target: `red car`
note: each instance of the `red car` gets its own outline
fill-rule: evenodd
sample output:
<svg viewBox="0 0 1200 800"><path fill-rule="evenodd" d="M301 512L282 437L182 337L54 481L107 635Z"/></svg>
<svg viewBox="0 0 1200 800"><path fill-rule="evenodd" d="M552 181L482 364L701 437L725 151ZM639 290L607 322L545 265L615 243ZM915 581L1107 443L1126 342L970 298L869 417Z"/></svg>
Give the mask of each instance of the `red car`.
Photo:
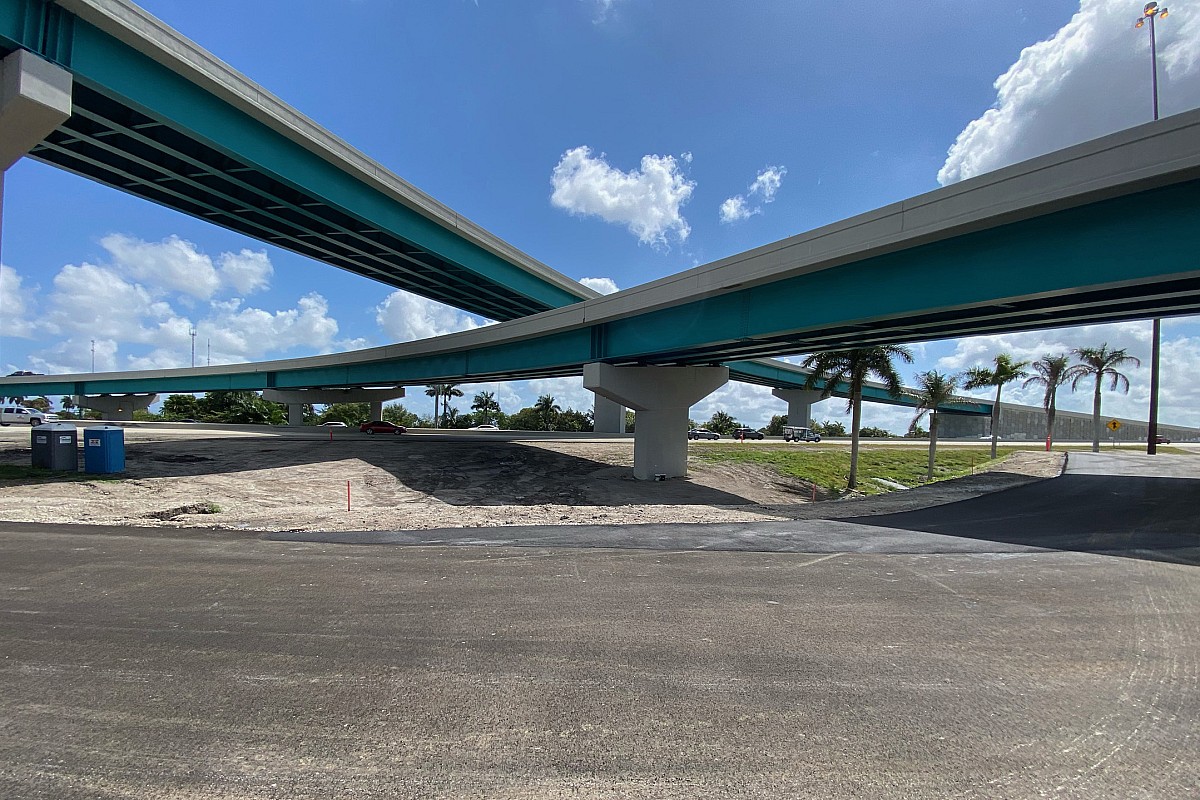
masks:
<svg viewBox="0 0 1200 800"><path fill-rule="evenodd" d="M360 425L360 432L364 432L369 434L384 433L389 433L397 435L406 433L406 427L383 421L377 420L375 421L365 422Z"/></svg>

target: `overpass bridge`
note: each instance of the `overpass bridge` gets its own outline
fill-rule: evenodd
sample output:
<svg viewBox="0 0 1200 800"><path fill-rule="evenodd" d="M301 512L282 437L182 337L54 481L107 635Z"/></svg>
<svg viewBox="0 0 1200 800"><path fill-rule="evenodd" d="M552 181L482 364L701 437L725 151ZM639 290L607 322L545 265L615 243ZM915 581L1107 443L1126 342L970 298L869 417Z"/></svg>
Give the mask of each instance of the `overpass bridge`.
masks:
<svg viewBox="0 0 1200 800"><path fill-rule="evenodd" d="M496 320L507 320L591 298L596 293L526 255L415 188L138 7L123 0L0 0L0 57L17 56L5 71L20 72L19 54L26 53L24 69L48 87L60 87L59 117L34 134L32 145L13 152L0 146L4 170L23 154L115 188L363 276Z"/></svg>
<svg viewBox="0 0 1200 800"><path fill-rule="evenodd" d="M0 379L15 392L99 393L399 385L584 374L586 386L645 415L659 430L681 430L689 407L728 379L729 368L718 364L762 356L972 334L1193 313L1200 307L1200 114L1189 112L1098 139L638 287L499 324L447 336L347 353L245 365L98 376L30 376ZM651 469L681 469L682 447L645 439Z"/></svg>
<svg viewBox="0 0 1200 800"><path fill-rule="evenodd" d="M1193 313L1200 309L1200 112L1177 115L1010 167L613 295L583 299L583 288L514 254L501 258L502 243L448 217L356 160L352 151L314 153L314 144L284 134L286 106L270 120L235 121L230 115L248 104L208 74L224 65L189 51L164 74L166 43L148 57L144 40L166 35L161 25L122 0L0 0L0 40L42 55L29 69L51 84L64 78L85 101L96 86L108 87L112 96L141 92L130 109L144 115L151 99L162 104L153 120L135 116L126 130L92 133L102 144L58 138L63 128L81 136L70 101L63 120L29 144L34 155L124 188L164 203L150 185L217 185L229 178L262 187L270 177L292 186L331 186L328 199L310 195L297 208L353 211L368 228L315 228L295 240L356 241L385 233L379 222L410 244L426 231L427 261L447 294L438 295L410 269L391 274L394 284L508 322L450 336L341 354L246 365L103 375L27 376L0 380L13 393L91 394L238 389L387 386L581 374L596 393L640 412L635 475L683 474L686 443L663 440L651 431L679 431L691 406L732 375L766 383L772 371L749 358L975 334ZM178 147L179 117L202 130L196 140L227 157L220 177L203 171L110 181L97 163L85 169L67 151L108 145L147 130ZM238 194L248 205L224 207L210 218L247 233L272 215L304 216L300 210L275 208L279 186L270 185L264 195ZM224 140L168 97L188 82L226 101L209 111L246 135L245 141ZM495 284L492 312L466 286L455 300L444 285L453 276ZM23 140L0 126L0 141L10 151ZM502 287L533 285L521 299L503 295ZM436 250L473 256L440 265ZM350 269L378 261L334 261L324 252L322 259ZM233 160L234 144L256 158ZM15 50L10 59L29 62L29 52ZM157 79L138 81L142 69ZM285 246L306 252L291 238ZM469 275L454 270L474 264Z"/></svg>

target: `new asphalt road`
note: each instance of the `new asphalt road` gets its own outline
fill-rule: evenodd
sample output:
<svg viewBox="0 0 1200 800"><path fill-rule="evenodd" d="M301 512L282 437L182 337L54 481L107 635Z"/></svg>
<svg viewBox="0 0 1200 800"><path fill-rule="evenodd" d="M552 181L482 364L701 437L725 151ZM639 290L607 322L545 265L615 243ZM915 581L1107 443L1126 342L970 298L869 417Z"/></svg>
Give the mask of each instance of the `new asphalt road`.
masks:
<svg viewBox="0 0 1200 800"><path fill-rule="evenodd" d="M1084 455L1062 477L955 504L883 517L738 526L657 526L257 536L231 533L0 524L0 798L621 797L1165 798L1200 795L1197 676L1200 671L1200 482L1191 456Z"/></svg>

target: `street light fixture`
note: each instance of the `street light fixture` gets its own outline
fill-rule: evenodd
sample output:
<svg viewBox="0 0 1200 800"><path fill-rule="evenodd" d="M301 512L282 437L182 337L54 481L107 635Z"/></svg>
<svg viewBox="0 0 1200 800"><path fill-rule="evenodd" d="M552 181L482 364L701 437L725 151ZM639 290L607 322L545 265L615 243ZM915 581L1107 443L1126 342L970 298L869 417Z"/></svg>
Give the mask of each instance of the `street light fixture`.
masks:
<svg viewBox="0 0 1200 800"><path fill-rule="evenodd" d="M1155 317L1152 321L1152 340L1150 400L1148 422L1147 453L1151 455L1156 454L1158 409L1161 318ZM1134 29L1140 29L1149 21L1151 48L1152 72L1152 98L1153 120L1159 120L1155 19L1160 18L1167 18L1168 8L1158 6L1157 2L1150 2L1145 5L1142 16L1137 19Z"/></svg>

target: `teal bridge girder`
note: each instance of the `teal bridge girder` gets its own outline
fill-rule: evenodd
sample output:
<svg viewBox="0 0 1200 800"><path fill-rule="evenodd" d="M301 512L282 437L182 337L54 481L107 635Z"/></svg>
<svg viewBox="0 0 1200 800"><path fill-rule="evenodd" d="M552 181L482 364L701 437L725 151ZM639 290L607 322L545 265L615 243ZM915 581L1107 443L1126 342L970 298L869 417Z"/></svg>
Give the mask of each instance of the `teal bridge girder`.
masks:
<svg viewBox="0 0 1200 800"><path fill-rule="evenodd" d="M30 157L249 236L375 280L496 320L508 320L594 297L596 293L526 256L413 188L131 4L90 0L0 0L0 58L20 47L66 69L73 75L73 116L32 151Z"/></svg>
<svg viewBox="0 0 1200 800"><path fill-rule="evenodd" d="M600 361L618 365L704 365L746 361L753 358L959 336L1199 313L1200 309L1200 110L1160 120L1033 160L638 287L512 321L442 337L340 354L245 365L104 375L29 376L0 379L14 393L89 394L243 389L415 385L578 375L584 364ZM788 376L733 364L734 376L776 386Z"/></svg>

